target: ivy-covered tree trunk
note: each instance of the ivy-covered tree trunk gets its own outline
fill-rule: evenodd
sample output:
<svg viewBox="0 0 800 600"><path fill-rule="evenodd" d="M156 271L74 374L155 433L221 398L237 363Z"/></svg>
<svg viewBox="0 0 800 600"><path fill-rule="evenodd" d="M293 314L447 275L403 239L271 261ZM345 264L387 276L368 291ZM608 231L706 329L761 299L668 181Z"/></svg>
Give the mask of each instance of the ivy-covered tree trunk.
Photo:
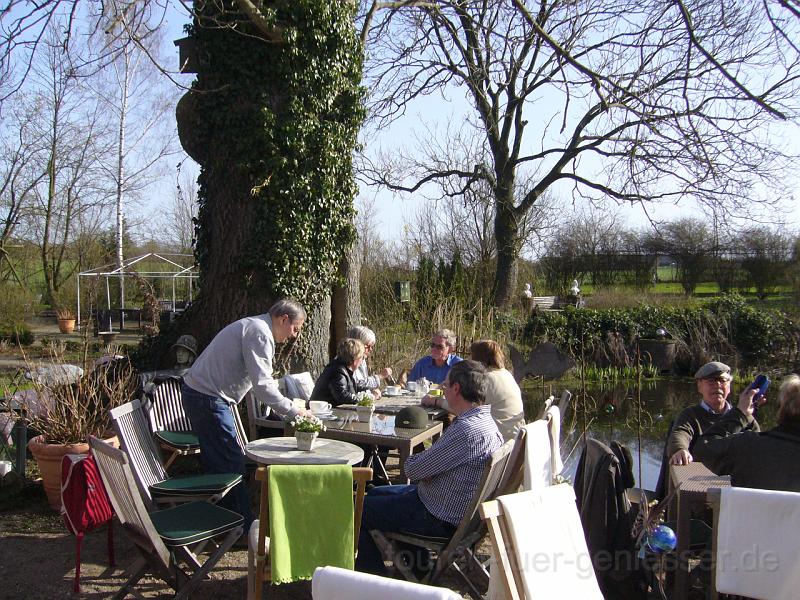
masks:
<svg viewBox="0 0 800 600"><path fill-rule="evenodd" d="M355 4L322 0L297 0L271 3L260 8L260 28L231 1L195 3L197 18L190 32L197 44L198 74L192 89L180 102L177 112L181 142L187 151L201 166L195 251L200 270L200 291L185 328L195 333L202 347L226 324L247 315L263 312L279 297L291 297L305 304L311 318L299 350L307 366L317 372L326 358L330 328L330 296L333 285L341 280L338 265L355 238L351 222L355 192L351 158L362 117L361 48L353 28ZM263 30L264 23L273 28L277 41L266 41Z"/></svg>

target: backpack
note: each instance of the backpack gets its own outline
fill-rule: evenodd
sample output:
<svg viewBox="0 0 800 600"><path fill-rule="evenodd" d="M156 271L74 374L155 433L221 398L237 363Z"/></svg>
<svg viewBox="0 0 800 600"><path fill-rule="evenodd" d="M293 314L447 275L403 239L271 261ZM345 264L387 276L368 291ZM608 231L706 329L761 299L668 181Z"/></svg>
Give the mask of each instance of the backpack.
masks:
<svg viewBox="0 0 800 600"><path fill-rule="evenodd" d="M113 547L113 530L112 525L113 509L103 483L96 463L92 454L66 454L62 460L61 494L62 504L61 512L67 529L77 537L76 548L76 572L73 590L76 594L80 592L81 545L85 533L108 523L108 547L109 563L111 567L115 566Z"/></svg>

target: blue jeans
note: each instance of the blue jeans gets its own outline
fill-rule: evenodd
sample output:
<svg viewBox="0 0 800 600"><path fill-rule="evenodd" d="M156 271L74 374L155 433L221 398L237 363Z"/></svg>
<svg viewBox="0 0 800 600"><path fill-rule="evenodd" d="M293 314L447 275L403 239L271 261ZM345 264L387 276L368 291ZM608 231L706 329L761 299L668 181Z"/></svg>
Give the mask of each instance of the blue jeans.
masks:
<svg viewBox="0 0 800 600"><path fill-rule="evenodd" d="M455 531L456 526L439 519L428 511L419 498L416 485L393 485L373 488L365 498L358 548L358 555L355 566L356 570L381 575L386 575L386 569L378 549L369 531L375 529L385 532L401 532L448 537ZM412 565L423 566L429 559L426 552L420 551L419 556L411 556L415 551L410 551L409 561Z"/></svg>
<svg viewBox="0 0 800 600"><path fill-rule="evenodd" d="M236 426L227 401L221 398L203 394L184 384L182 388L182 402L184 410L192 425L193 431L198 437L201 450L200 454L201 462L206 473L235 473L243 475L243 480L220 501L219 505L241 514L244 519L245 533L254 519L250 506L250 500L246 480L245 458L237 441Z"/></svg>

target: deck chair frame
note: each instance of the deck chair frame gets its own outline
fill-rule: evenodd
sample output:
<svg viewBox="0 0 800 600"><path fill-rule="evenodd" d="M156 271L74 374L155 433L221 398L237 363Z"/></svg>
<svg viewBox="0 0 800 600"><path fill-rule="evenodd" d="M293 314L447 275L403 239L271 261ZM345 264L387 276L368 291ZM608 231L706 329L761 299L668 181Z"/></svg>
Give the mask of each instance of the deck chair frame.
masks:
<svg viewBox="0 0 800 600"><path fill-rule="evenodd" d="M160 451L151 434L140 400L136 399L111 410L112 425L120 440L123 449L126 453L140 492L147 508L152 509L155 505L172 504L201 500L216 502L223 497L242 480L241 476L232 473L225 482L222 477L215 477L220 481L213 483L205 476L186 476L178 478L182 483L189 484L168 494L165 489L171 486L158 486L171 479L163 463Z"/></svg>
<svg viewBox="0 0 800 600"><path fill-rule="evenodd" d="M261 466L256 470L255 477L260 483L260 503L256 546L254 550L252 543L248 543L248 559L247 596L248 600L261 600L263 592L263 584L271 579L271 568L268 563L269 555L268 539L269 523L269 513L268 466ZM365 467L352 467L353 479L356 486L354 493L354 553L356 552L359 538L366 485L372 479L373 469ZM254 521L253 527L257 526Z"/></svg>
<svg viewBox="0 0 800 600"><path fill-rule="evenodd" d="M464 517L450 538L423 536L398 532L383 532L376 530L369 531L385 560L391 560L395 567L408 581L432 585L451 567L457 572L477 597L483 596L476 584L458 564L459 558L464 560L466 569L478 575L482 585L488 584L488 573L485 567L475 554L474 548L483 536L484 532L478 510L481 504L496 497L509 457L515 444L515 440L509 440L493 453L484 467L480 482ZM437 557L433 569L422 578L418 578L413 571L400 557L401 551L397 543L414 545L436 553Z"/></svg>
<svg viewBox="0 0 800 600"><path fill-rule="evenodd" d="M181 399L182 395L181 389L182 379L178 377L168 377L155 385L153 389L148 395L150 400L148 414L152 432L157 438L159 432L164 431L192 433L191 423L183 408ZM158 441L162 448L171 453L164 466L167 470L178 457L198 454L200 450L199 444L175 445L164 439L159 437Z"/></svg>
<svg viewBox="0 0 800 600"><path fill-rule="evenodd" d="M190 597L195 589L243 532L241 516L225 509L203 502L196 502L149 514L146 509L131 469L128 457L124 451L116 449L99 439L91 437L89 441L103 481L117 516L128 536L144 558L135 564L132 575L114 597L121 600L127 596L129 590L149 571L163 580L176 591L175 600L182 600ZM197 514L208 516L203 521L215 521L214 528L206 530L194 529L191 536L184 539L170 539L161 536L153 520L157 515L162 516L167 513L185 529L198 527ZM189 545L196 545L220 537L214 552L201 565L189 550ZM183 570L178 563L183 559L194 571L190 574Z"/></svg>

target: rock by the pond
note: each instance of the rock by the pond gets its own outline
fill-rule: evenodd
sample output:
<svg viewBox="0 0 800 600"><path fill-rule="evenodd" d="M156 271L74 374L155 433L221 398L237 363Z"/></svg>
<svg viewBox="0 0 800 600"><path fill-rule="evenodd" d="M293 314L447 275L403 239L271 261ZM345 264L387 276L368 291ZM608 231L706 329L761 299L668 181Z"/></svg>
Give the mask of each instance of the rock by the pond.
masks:
<svg viewBox="0 0 800 600"><path fill-rule="evenodd" d="M542 377L546 380L558 379L567 371L576 366L575 360L563 353L551 342L544 342L532 350L527 359L514 347L510 346L510 356L516 381L521 382L526 376Z"/></svg>

